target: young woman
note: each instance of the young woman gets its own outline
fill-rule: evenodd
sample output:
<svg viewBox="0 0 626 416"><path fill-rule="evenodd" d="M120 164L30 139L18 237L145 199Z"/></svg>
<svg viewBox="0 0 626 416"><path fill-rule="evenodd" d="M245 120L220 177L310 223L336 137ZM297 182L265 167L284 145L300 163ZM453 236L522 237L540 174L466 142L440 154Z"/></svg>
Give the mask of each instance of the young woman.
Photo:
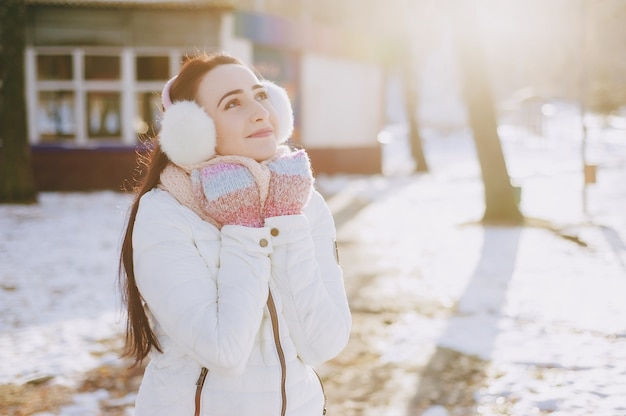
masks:
<svg viewBox="0 0 626 416"><path fill-rule="evenodd" d="M334 220L321 195L313 189L313 180L306 152L290 150L283 144L294 130L290 103L283 89L257 77L251 69L226 54L200 55L186 62L178 75L167 83L161 96L165 110L160 135L155 142L131 209L121 253L120 274L127 311L126 353L139 361L150 358L136 400L135 416L183 415L247 416L319 416L325 413L325 398L321 382L312 367L336 356L348 342L351 320L336 250Z"/></svg>

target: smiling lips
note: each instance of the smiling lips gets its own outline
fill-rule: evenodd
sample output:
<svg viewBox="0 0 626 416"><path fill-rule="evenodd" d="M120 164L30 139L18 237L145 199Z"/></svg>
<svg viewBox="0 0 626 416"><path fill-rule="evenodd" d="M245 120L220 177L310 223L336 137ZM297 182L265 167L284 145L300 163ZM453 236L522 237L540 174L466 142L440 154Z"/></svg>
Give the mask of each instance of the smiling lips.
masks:
<svg viewBox="0 0 626 416"><path fill-rule="evenodd" d="M258 130L250 135L246 137L250 138L260 138L269 136L274 133L272 128L264 128L259 130Z"/></svg>

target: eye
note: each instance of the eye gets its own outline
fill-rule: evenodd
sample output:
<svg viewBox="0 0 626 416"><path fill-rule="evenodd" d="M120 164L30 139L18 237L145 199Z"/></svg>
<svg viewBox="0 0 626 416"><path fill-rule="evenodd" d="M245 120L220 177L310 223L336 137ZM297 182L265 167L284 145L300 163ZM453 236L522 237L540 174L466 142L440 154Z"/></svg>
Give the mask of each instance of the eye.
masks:
<svg viewBox="0 0 626 416"><path fill-rule="evenodd" d="M239 105L239 100L235 99L229 101L225 104L224 109L228 109L233 108Z"/></svg>
<svg viewBox="0 0 626 416"><path fill-rule="evenodd" d="M260 91L260 92L256 94L255 98L259 101L265 100L269 98L267 92L265 91Z"/></svg>

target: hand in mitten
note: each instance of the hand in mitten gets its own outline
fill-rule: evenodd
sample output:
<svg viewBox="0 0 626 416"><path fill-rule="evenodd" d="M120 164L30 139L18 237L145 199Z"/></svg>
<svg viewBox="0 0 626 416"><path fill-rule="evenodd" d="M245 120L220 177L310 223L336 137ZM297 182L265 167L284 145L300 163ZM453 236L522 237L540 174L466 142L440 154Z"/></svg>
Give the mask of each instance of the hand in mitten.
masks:
<svg viewBox="0 0 626 416"><path fill-rule="evenodd" d="M266 218L285 215L296 215L301 213L303 208L309 200L312 191L313 177L308 156L304 150L300 150L282 156L268 164L270 171L270 179L269 190L265 205L264 213Z"/></svg>
<svg viewBox="0 0 626 416"><path fill-rule="evenodd" d="M251 227L262 227L261 209L259 189L250 171L244 165L222 162L209 165L192 171L191 176L194 193L201 198L203 207L208 215L223 225L241 225Z"/></svg>

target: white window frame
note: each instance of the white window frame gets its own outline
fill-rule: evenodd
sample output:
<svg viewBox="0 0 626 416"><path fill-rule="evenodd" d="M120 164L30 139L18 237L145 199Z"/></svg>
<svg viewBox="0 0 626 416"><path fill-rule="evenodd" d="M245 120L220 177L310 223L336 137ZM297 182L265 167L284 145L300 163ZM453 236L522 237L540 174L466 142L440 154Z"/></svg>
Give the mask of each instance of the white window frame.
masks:
<svg viewBox="0 0 626 416"><path fill-rule="evenodd" d="M25 55L26 92L29 135L29 142L36 145L42 141L37 119L39 92L66 90L74 92L74 104L75 136L72 145L83 147L112 142L108 139L88 138L86 104L87 93L91 91L108 91L120 93L120 110L121 136L118 144L129 145L137 145L138 139L134 127L135 118L138 113L136 106L136 93L151 91L161 92L163 81L136 81L136 73L135 58L139 56L168 56L170 77L179 71L183 54L183 50L168 48L133 48L87 47L27 47ZM121 70L119 80L95 81L84 79L84 59L85 55L111 55L120 56ZM37 56L40 54L72 55L73 80L37 80Z"/></svg>

